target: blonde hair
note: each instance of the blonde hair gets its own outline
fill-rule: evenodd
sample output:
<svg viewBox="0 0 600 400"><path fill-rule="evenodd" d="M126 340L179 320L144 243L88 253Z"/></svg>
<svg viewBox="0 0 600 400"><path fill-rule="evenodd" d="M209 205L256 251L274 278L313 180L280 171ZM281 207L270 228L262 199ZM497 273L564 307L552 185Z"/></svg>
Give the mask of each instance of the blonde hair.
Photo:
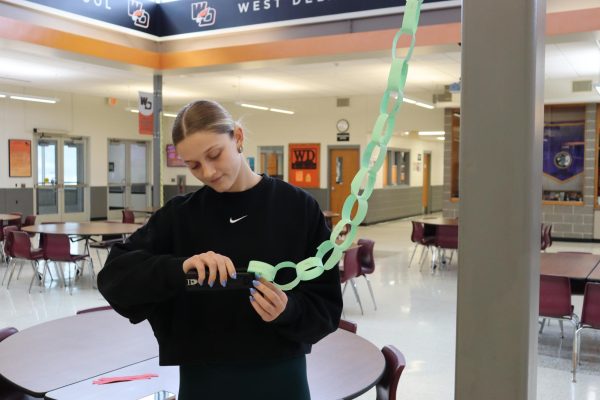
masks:
<svg viewBox="0 0 600 400"><path fill-rule="evenodd" d="M173 144L177 145L189 135L203 131L209 131L220 134L229 134L232 136L237 125L228 111L218 103L210 100L198 100L183 107L178 113L174 122L172 133Z"/></svg>

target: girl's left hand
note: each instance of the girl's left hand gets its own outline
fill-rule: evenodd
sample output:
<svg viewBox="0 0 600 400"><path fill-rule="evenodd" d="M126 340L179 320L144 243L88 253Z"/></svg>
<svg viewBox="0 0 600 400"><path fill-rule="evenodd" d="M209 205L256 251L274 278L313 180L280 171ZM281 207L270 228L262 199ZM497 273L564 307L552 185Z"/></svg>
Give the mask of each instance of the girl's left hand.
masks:
<svg viewBox="0 0 600 400"><path fill-rule="evenodd" d="M254 288L250 289L251 294L250 299L251 305L263 320L267 322L270 322L274 320L285 310L288 300L287 295L283 291L264 279L265 278L261 278L254 281L253 280Z"/></svg>

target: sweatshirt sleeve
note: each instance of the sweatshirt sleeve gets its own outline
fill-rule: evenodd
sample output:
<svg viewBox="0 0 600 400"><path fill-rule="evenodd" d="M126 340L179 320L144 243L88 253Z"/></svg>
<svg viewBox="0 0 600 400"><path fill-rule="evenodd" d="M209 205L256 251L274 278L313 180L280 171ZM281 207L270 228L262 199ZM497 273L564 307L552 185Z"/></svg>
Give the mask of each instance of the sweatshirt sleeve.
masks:
<svg viewBox="0 0 600 400"><path fill-rule="evenodd" d="M175 210L168 204L152 216L148 222L134 233L122 244L114 245L103 268L98 275L98 288L100 292L113 308L120 314L126 317L133 323L138 323L148 318L159 304L168 300L185 290L185 275L182 268L185 257L173 257L170 230L170 214Z"/></svg>
<svg viewBox="0 0 600 400"><path fill-rule="evenodd" d="M280 334L294 341L313 344L337 329L339 324L343 305L338 264L313 280L303 281L292 290L287 292L288 302L285 310L273 323L277 325ZM306 258L311 257L315 255L319 245L330 237L330 231L325 222L324 216L317 203L313 198L309 196L309 203L306 208L306 217L309 222L306 240Z"/></svg>

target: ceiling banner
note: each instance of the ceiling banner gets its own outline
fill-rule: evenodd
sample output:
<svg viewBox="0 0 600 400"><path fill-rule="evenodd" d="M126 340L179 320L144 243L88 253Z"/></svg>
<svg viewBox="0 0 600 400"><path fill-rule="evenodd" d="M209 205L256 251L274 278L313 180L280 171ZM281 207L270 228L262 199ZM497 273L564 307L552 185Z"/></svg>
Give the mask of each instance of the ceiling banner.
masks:
<svg viewBox="0 0 600 400"><path fill-rule="evenodd" d="M247 27L255 25L270 24L281 26L330 21L351 18L347 14L359 12L371 12L375 15L395 14L402 11L407 0L227 0L209 0L205 1L183 0L157 4L149 0L71 0L67 1L45 0L22 0L19 4L37 4L59 11L80 16L161 37ZM423 9L460 5L460 0L424 0Z"/></svg>

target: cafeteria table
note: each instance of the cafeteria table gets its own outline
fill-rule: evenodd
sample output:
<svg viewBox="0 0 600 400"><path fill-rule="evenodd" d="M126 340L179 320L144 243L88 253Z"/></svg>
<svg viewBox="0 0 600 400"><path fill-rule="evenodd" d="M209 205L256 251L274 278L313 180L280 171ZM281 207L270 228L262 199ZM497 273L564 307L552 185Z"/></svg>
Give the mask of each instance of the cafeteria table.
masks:
<svg viewBox="0 0 600 400"><path fill-rule="evenodd" d="M169 367L158 367L158 348L150 326L146 321L135 326L112 310L82 314L46 322L21 331L0 342L0 375L32 395L60 400L117 398L121 400L134 400L159 390L169 390L177 393L178 373ZM356 397L373 387L380 379L385 368L385 360L381 352L374 344L355 334L342 330L337 330L313 346L312 353L307 356L308 379L312 398L325 400ZM144 374L156 372L160 375L156 380L127 382L107 385L93 385L91 381L106 376L116 376Z"/></svg>
<svg viewBox="0 0 600 400"><path fill-rule="evenodd" d="M585 284L587 280L593 280L596 278L600 279L600 255L570 252L561 252L557 253L541 253L540 258L540 274L547 275L566 277L570 278L571 282L571 289L573 294L583 294Z"/></svg>

